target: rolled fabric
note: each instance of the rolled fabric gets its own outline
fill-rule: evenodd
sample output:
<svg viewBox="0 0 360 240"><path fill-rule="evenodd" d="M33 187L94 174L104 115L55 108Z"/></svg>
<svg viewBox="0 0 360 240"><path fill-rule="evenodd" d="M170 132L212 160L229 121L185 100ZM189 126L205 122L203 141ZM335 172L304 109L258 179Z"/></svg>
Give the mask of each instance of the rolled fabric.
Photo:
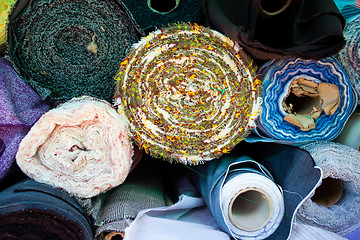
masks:
<svg viewBox="0 0 360 240"><path fill-rule="evenodd" d="M202 15L202 0L141 0L137 1L129 0L120 0L129 11L140 28L145 32L149 32L161 27L166 27L170 24L181 22L195 23L199 22Z"/></svg>
<svg viewBox="0 0 360 240"><path fill-rule="evenodd" d="M345 21L333 1L334 0L275 0L271 1L257 0L245 0L241 1L233 0L204 0L204 8L205 16L213 28L225 34L245 48L249 55L256 59L264 60L268 59L296 57L307 59L322 59L331 56L341 50L345 43L342 31L345 25Z"/></svg>
<svg viewBox="0 0 360 240"><path fill-rule="evenodd" d="M360 64L359 66L360 58L360 16L359 16L349 22L348 22L344 30L344 36L346 40L346 45L335 57L344 68L348 75L351 83L358 97L358 104L360 104Z"/></svg>
<svg viewBox="0 0 360 240"><path fill-rule="evenodd" d="M317 140L332 140L339 135L348 119L356 108L356 103L357 99L346 73L339 63L332 59L325 59L317 61L297 59L288 59L286 60L275 60L267 63L260 69L261 79L263 82L263 110L260 116L255 120L257 127L254 132L260 137L254 137L247 139L249 142L256 141L276 141L293 144L296 143L304 143Z"/></svg>
<svg viewBox="0 0 360 240"><path fill-rule="evenodd" d="M62 189L78 197L89 198L117 186L123 182L128 175L132 162L133 149L123 120L106 101L85 96L79 98L75 98L45 113L21 142L16 157L17 163L24 173L37 181L49 184Z"/></svg>
<svg viewBox="0 0 360 240"><path fill-rule="evenodd" d="M320 167L322 171L322 182L312 194L306 199L297 212L297 218L302 222L331 231L343 236L357 229L360 225L360 152L348 146L337 143L318 141L302 146L302 148L309 152L315 161L316 166Z"/></svg>
<svg viewBox="0 0 360 240"><path fill-rule="evenodd" d="M0 53L2 53L6 48L6 27L8 16L14 3L15 3L15 0L1 0L0 3Z"/></svg>
<svg viewBox="0 0 360 240"><path fill-rule="evenodd" d="M118 108L119 114L124 114L128 121L130 132L136 143L152 155L158 157L162 157L170 161L177 160L189 165L213 159L230 150L248 135L249 131L254 125L254 120L259 113L261 102L260 93L261 83L255 75L254 65L237 44L215 31L196 25L180 24L153 32L134 46L120 66L116 79L115 104Z"/></svg>
<svg viewBox="0 0 360 240"><path fill-rule="evenodd" d="M59 190L48 185L31 180L26 180L15 185L5 190L0 193L0 238L17 240L24 239L67 239L92 240L94 236L92 222L78 203L67 194Z"/></svg>
<svg viewBox="0 0 360 240"><path fill-rule="evenodd" d="M337 138L334 141L351 147L360 151L360 109L354 112L349 119L344 128Z"/></svg>
<svg viewBox="0 0 360 240"><path fill-rule="evenodd" d="M166 206L166 196L164 190L163 174L161 172L162 168L153 164L152 166L147 161L143 161L138 166L129 176L123 184L111 190L92 199L89 210L88 211L95 220L96 231L95 238L105 240L112 239L112 237L120 235L124 236L125 229L129 226L136 217L139 211L147 209Z"/></svg>
<svg viewBox="0 0 360 240"><path fill-rule="evenodd" d="M115 0L99 0L81 1L73 0L67 1L55 0L50 3L46 0L19 0L9 16L8 33L8 54L26 83L36 90L42 98L54 102L63 102L72 98L87 95L110 101L113 94L113 78L122 59L130 48L140 37L140 32L123 5Z"/></svg>
<svg viewBox="0 0 360 240"><path fill-rule="evenodd" d="M307 152L295 147L271 143L242 143L228 155L210 162L203 165L195 166L196 171L193 175L193 179L220 228L236 239L287 239L290 233L292 220L297 208L316 186L320 178L320 170L315 168L311 157Z"/></svg>
<svg viewBox="0 0 360 240"><path fill-rule="evenodd" d="M5 181L5 177L11 177L11 170L15 165L15 156L20 142L37 120L50 108L48 104L40 99L40 98L30 87L26 85L13 69L11 63L7 60L3 58L0 58L0 140L4 149L0 157L0 181L2 186L3 184L2 180Z"/></svg>

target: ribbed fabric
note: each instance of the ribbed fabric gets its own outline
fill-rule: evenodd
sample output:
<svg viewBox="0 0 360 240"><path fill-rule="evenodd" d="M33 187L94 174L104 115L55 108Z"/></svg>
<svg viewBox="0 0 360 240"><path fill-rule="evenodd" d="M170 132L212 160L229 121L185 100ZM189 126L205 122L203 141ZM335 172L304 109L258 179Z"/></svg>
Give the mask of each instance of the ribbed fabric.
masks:
<svg viewBox="0 0 360 240"><path fill-rule="evenodd" d="M339 135L348 119L356 108L357 98L352 88L348 77L345 71L338 62L332 59L325 59L317 61L297 59L289 59L285 60L275 60L267 63L260 69L261 79L263 82L263 110L256 122L257 126L256 130L260 137L247 138L248 141L276 141L293 144L303 143L318 140L332 140ZM284 120L285 116L290 114L284 110L283 102L290 92L290 84L300 77L304 77L316 83L322 83L333 84L337 86L340 97L339 106L333 114L325 114L323 110L315 122L315 128L307 131L303 131L298 127Z"/></svg>
<svg viewBox="0 0 360 240"><path fill-rule="evenodd" d="M46 183L62 189L78 197L89 198L97 195L119 185L126 179L132 164L133 148L126 129L125 122L112 106L105 101L86 96L75 98L52 109L43 115L22 141L16 156L17 163L24 173L38 181Z"/></svg>
<svg viewBox="0 0 360 240"><path fill-rule="evenodd" d="M302 146L302 148L308 151L314 159L315 163L322 171L322 179L331 178L341 180L343 188L342 194L339 200L334 205L327 207L318 205L311 199L315 192L311 194L298 210L297 217L302 222L334 232L344 236L353 231L360 226L360 152L347 146L337 143L320 141L312 143Z"/></svg>
<svg viewBox="0 0 360 240"><path fill-rule="evenodd" d="M11 167L15 162L15 156L20 142L30 129L30 128L50 107L43 101L40 98L31 88L26 85L13 69L11 63L7 60L3 58L0 58L0 138L2 143L3 150L0 156L0 181L4 178Z"/></svg>
<svg viewBox="0 0 360 240"><path fill-rule="evenodd" d="M24 239L31 240L61 240L65 239L88 240L93 240L94 236L92 222L81 207L67 194L59 190L45 184L39 183L33 180L26 180L15 185L5 190L0 193L0 239L5 239L20 240Z"/></svg>
<svg viewBox="0 0 360 240"><path fill-rule="evenodd" d="M358 97L358 104L360 104L360 45L360 14L359 16L347 23L347 24L344 30L344 36L346 40L346 44L344 48L335 56L340 63L344 68L348 75L352 86L356 93Z"/></svg>
<svg viewBox="0 0 360 240"><path fill-rule="evenodd" d="M115 104L118 108L119 114L125 115L128 121L130 132L136 143L151 155L164 158L169 161L179 161L186 164L194 164L213 159L229 151L249 134L249 129L254 127L254 120L259 114L261 103L261 83L255 73L255 67L252 61L235 42L217 32L198 25L180 24L152 32L135 45L121 64L116 78Z"/></svg>
<svg viewBox="0 0 360 240"><path fill-rule="evenodd" d="M35 89L42 98L55 102L69 100L74 97L87 95L110 101L113 93L113 78L121 61L133 43L137 42L140 35L137 27L122 4L115 0L92 0L86 1L72 0L68 1L56 0L50 2L46 0L19 0L14 7L14 11L9 15L8 38L8 55L15 65L25 82Z"/></svg>

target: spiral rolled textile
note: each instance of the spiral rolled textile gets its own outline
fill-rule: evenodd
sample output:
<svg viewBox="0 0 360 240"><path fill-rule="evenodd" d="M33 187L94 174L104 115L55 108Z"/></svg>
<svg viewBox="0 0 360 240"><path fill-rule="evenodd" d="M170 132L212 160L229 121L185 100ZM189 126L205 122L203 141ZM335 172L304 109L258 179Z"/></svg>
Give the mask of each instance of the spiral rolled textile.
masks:
<svg viewBox="0 0 360 240"><path fill-rule="evenodd" d="M90 198L119 185L124 181L128 174L132 163L133 149L122 117L105 101L85 96L79 98L75 98L45 113L24 138L20 144L16 157L17 163L24 173L37 181L49 184L62 189L78 197Z"/></svg>
<svg viewBox="0 0 360 240"><path fill-rule="evenodd" d="M274 60L267 63L260 69L261 79L263 82L263 110L260 116L256 120L257 128L255 129L256 137L255 134L246 140L250 142L259 141L266 141L281 142L291 144L299 144L317 140L332 140L339 135L348 119L354 111L356 107L357 97L352 88L348 77L345 71L337 61L331 58L316 61L294 58L283 60Z"/></svg>
<svg viewBox="0 0 360 240"><path fill-rule="evenodd" d="M344 68L348 75L351 83L358 97L358 104L360 104L360 57L360 16L357 17L346 24L344 31L344 36L346 40L346 44L344 48L335 56L336 58Z"/></svg>
<svg viewBox="0 0 360 240"><path fill-rule="evenodd" d="M167 28L161 29L151 33L136 44L121 64L118 73L115 78L116 82L115 103L120 114L124 114L127 119L131 135L136 143L152 155L158 157L162 157L171 161L176 160L186 164L195 164L215 158L229 151L238 143L247 136L260 109L261 102L260 93L261 83L255 75L255 69L250 60L238 45L226 37L217 32L198 25L179 24Z"/></svg>
<svg viewBox="0 0 360 240"><path fill-rule="evenodd" d="M0 3L0 54L4 52L6 48L6 27L8 16L14 3L15 3L15 0L1 0Z"/></svg>
<svg viewBox="0 0 360 240"><path fill-rule="evenodd" d="M52 102L63 102L72 98L86 95L110 101L113 94L113 78L122 59L130 48L132 44L138 41L141 35L139 30L122 4L115 0L98 0L82 1L74 0L66 1L56 0L50 2L46 0L19 0L15 5L13 10L9 16L8 33L8 54L26 83L36 90L41 97Z"/></svg>

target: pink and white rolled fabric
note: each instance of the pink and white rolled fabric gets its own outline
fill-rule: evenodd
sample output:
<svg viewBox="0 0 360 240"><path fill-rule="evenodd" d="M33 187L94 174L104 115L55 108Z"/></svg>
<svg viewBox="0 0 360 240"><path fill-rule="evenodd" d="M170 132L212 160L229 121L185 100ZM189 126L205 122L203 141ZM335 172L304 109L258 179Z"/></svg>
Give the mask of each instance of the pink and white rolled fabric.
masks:
<svg viewBox="0 0 360 240"><path fill-rule="evenodd" d="M133 149L123 119L110 104L104 101L85 96L79 98L75 98L45 113L29 132L22 141L16 156L17 163L24 173L37 181L49 184L64 190L73 195L84 198L90 198L119 185L124 181L128 174L132 163Z"/></svg>

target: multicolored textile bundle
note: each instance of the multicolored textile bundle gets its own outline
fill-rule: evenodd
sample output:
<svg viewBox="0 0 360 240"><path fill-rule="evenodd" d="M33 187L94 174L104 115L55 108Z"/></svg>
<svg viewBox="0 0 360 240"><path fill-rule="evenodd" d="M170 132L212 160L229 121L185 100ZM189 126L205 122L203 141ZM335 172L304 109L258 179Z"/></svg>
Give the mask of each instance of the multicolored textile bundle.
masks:
<svg viewBox="0 0 360 240"><path fill-rule="evenodd" d="M73 99L45 113L33 127L22 141L16 156L17 164L28 176L40 182L46 183L65 190L69 193L79 197L90 198L119 185L124 181L128 174L132 163L133 150L124 121L107 102L88 97L82 97Z"/></svg>
<svg viewBox="0 0 360 240"><path fill-rule="evenodd" d="M289 59L285 60L275 60L267 63L260 69L261 79L263 82L263 110L260 116L256 121L257 126L256 131L259 137L253 137L246 139L249 141L277 141L287 143L303 143L318 140L332 140L339 135L348 119L356 108L357 97L352 88L347 75L343 68L335 60L329 59L325 59L317 61L297 59Z"/></svg>
<svg viewBox="0 0 360 240"><path fill-rule="evenodd" d="M348 22L344 30L344 36L346 40L346 45L336 56L337 59L344 68L348 75L351 83L357 94L358 98L358 104L360 104L360 63L359 65L360 59L360 15L353 20Z"/></svg>
<svg viewBox="0 0 360 240"><path fill-rule="evenodd" d="M143 31L146 32L152 31L160 27L165 27L171 24L181 22L194 23L199 22L202 15L202 0L142 0L138 1L130 0L121 0L121 1L131 14L136 22Z"/></svg>
<svg viewBox="0 0 360 240"><path fill-rule="evenodd" d="M8 16L14 3L15 3L15 0L1 0L0 3L0 53L4 51L6 48L6 27Z"/></svg>
<svg viewBox="0 0 360 240"><path fill-rule="evenodd" d="M166 196L164 192L164 186L162 168L153 164L149 161L142 161L132 173L128 177L124 183L117 187L105 193L100 195L95 198L91 199L91 205L88 211L93 217L95 220L95 224L97 227L95 235L97 239L111 239L111 236L124 235L125 230L132 222L136 217L139 211L147 209L166 206Z"/></svg>
<svg viewBox="0 0 360 240"><path fill-rule="evenodd" d="M319 169L314 168L314 164L310 156L307 152L295 147L271 143L242 143L228 155L203 165L195 166L196 173L192 174L195 182L220 228L236 239L285 239L289 236L294 214L298 207L320 181L320 173Z"/></svg>
<svg viewBox="0 0 360 240"><path fill-rule="evenodd" d="M115 104L118 108L120 114L126 115L131 133L137 144L143 148L152 155L182 162L186 164L194 164L213 159L229 151L248 135L250 128L254 126L254 120L259 113L261 102L260 94L261 82L254 75L254 68L252 62L236 44L226 37L215 31L196 25L180 24L153 32L136 44L122 63L116 77L116 85Z"/></svg>
<svg viewBox="0 0 360 240"><path fill-rule="evenodd" d="M300 221L315 226L337 233L343 236L353 231L360 226L360 152L350 147L338 143L328 142L314 142L301 147L310 153L314 160L316 165L322 169L322 180L321 185L317 187L316 191L304 202L297 212L297 216Z"/></svg>
<svg viewBox="0 0 360 240"><path fill-rule="evenodd" d="M54 102L60 102L84 95L88 95L110 101L113 94L113 78L121 61L133 43L137 42L140 36L139 30L122 4L115 0L95 0L83 1L71 0L67 1L55 0L50 2L46 0L19 0L14 7L14 11L9 15L8 38L8 53L25 82L37 91L40 96Z"/></svg>
<svg viewBox="0 0 360 240"><path fill-rule="evenodd" d="M206 17L214 28L225 34L245 48L248 53L254 58L263 60L267 59L297 57L307 59L322 59L331 56L341 50L345 43L343 36L343 30L345 22L341 14L332 0L274 0L270 1L256 0L204 0L204 9Z"/></svg>
<svg viewBox="0 0 360 240"><path fill-rule="evenodd" d="M40 98L32 89L25 84L13 69L10 62L3 58L0 58L0 139L2 143L2 154L0 154L0 182L5 176L10 174L9 171L15 163L15 156L21 141L30 129L41 116L43 114L49 110L49 106L43 101Z"/></svg>
<svg viewBox="0 0 360 240"><path fill-rule="evenodd" d="M46 240L53 239L66 239L89 240L93 240L94 234L91 220L87 216L83 209L78 204L78 203L67 194L57 189L33 180L26 180L15 185L5 190L0 193L0 239L11 239L15 240L30 239Z"/></svg>

